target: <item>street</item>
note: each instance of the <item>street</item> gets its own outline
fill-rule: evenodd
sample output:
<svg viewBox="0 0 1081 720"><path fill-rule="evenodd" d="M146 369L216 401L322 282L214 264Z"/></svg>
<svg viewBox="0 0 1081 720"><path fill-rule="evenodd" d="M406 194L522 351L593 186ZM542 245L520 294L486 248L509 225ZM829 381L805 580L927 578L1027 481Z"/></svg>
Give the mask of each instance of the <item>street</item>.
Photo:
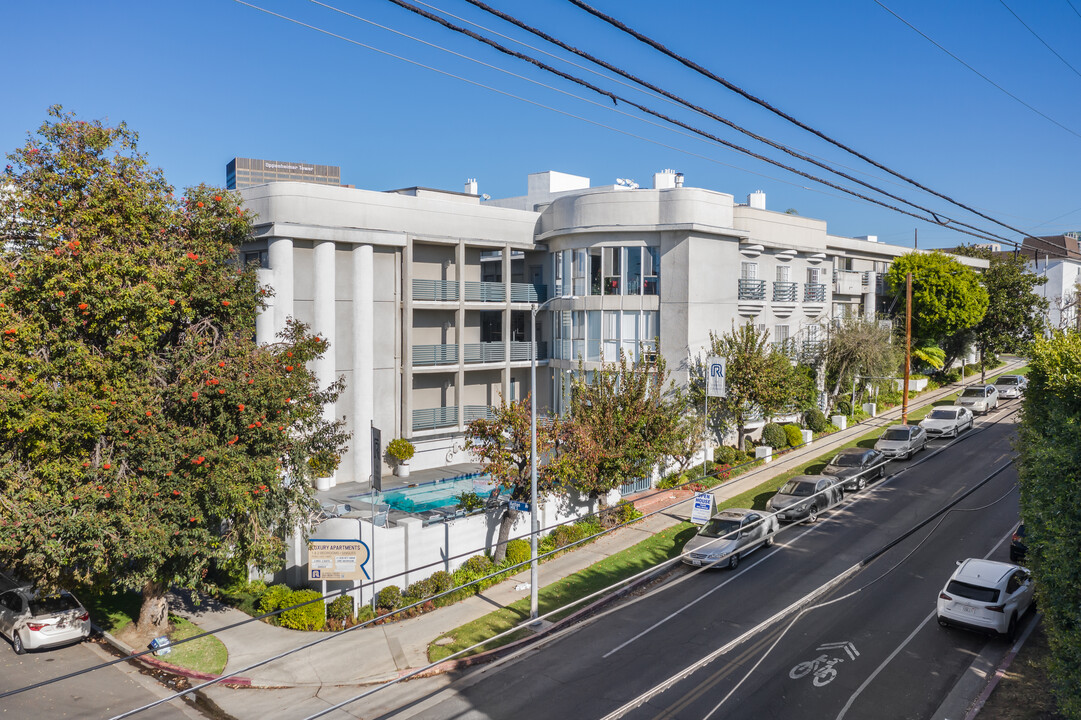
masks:
<svg viewBox="0 0 1081 720"><path fill-rule="evenodd" d="M958 560L972 556L1006 560L1009 534L1017 522L1016 470L1010 465L1014 403L978 423L956 443L939 440L910 462L891 462L887 479L848 499L813 525L795 525L780 533L776 547L751 554L737 571L679 569L669 582L515 658L469 673L448 690L391 717L449 718L564 717L702 718L707 717L843 717L928 718L987 642L1005 650L1005 641L938 627L933 616L936 596ZM948 513L915 532L863 568L855 569L862 559L896 539L1004 466L1001 472ZM819 604L836 601L796 616L773 617L793 604ZM818 665L802 674L797 665L818 659Z"/></svg>

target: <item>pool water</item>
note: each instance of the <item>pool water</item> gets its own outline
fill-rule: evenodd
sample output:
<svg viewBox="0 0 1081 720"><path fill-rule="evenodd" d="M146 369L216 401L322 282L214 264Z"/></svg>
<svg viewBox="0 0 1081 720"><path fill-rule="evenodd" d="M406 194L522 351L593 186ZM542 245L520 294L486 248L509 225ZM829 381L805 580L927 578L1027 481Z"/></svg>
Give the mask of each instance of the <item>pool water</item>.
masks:
<svg viewBox="0 0 1081 720"><path fill-rule="evenodd" d="M421 513L443 507L453 507L457 505L457 499L462 493L471 492L475 493L485 500L491 491L498 486L489 475L452 478L399 489L394 491L380 494L378 501L400 511L408 513ZM501 495L510 495L510 489L501 489Z"/></svg>

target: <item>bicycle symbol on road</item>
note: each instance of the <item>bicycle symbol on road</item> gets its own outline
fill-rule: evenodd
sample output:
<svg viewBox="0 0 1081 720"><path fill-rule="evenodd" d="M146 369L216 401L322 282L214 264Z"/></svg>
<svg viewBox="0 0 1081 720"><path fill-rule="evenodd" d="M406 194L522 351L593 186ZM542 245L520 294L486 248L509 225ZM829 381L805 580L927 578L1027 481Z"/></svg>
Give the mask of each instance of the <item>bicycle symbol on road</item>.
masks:
<svg viewBox="0 0 1081 720"><path fill-rule="evenodd" d="M812 683L817 687L822 687L833 681L839 673L834 666L844 661L844 657L831 657L825 652L817 658L799 663L789 673L790 678L796 680L813 673ZM859 654L852 642L827 643L816 649L820 651L842 649L846 652L850 660L854 660Z"/></svg>

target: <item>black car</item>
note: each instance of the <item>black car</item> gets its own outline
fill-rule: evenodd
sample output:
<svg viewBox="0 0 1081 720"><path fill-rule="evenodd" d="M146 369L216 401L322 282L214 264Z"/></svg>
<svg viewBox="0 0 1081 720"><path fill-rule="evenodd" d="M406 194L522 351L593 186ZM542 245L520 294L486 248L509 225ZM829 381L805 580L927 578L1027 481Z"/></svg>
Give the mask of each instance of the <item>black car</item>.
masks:
<svg viewBox="0 0 1081 720"><path fill-rule="evenodd" d="M1024 543L1025 535L1025 527L1023 523L1019 525L1012 537L1010 546L1009 557L1012 562L1023 562L1027 553L1027 547Z"/></svg>
<svg viewBox="0 0 1081 720"><path fill-rule="evenodd" d="M841 449L822 471L822 475L830 475L836 477L846 491L863 489L871 477L882 478L885 473L885 464L887 460L881 452L875 450L856 447Z"/></svg>

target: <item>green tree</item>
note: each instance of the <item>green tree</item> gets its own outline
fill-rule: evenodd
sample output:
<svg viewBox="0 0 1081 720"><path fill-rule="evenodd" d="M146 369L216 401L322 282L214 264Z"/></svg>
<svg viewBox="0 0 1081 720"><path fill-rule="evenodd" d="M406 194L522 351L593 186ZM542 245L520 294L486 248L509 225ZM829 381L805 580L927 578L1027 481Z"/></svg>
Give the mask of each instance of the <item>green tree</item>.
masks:
<svg viewBox="0 0 1081 720"><path fill-rule="evenodd" d="M511 490L511 499L528 502L531 498L531 397L525 400L508 403L503 399L491 419L483 418L472 421L466 428L465 449L483 466L483 470L504 487ZM564 466L554 462L553 454L565 425L558 418L538 417L537 430L538 494L548 492L559 485L558 473ZM503 561L510 532L519 515L517 511L501 505L498 539L493 558L497 564Z"/></svg>
<svg viewBox="0 0 1081 720"><path fill-rule="evenodd" d="M877 321L872 321L859 317L846 317L839 326L831 329L825 351L826 375L832 383L830 398L831 408L841 394L847 394L857 376L878 378L895 376L901 360L897 349L891 342L891 329L880 325Z"/></svg>
<svg viewBox="0 0 1081 720"><path fill-rule="evenodd" d="M250 221L232 194L201 186L176 199L161 170L149 168L129 128L79 121L55 107L36 135L9 157L0 195L0 538L0 562L46 590L61 587L135 590L144 596L138 630L158 634L168 622L164 594L170 587L208 589L216 566L279 568L284 560L284 532L305 522L316 508L309 479L333 472L345 439L340 424L322 420L322 409L340 391L340 384L321 391L306 365L326 351L327 343L294 322L276 344L258 347L253 339L256 314L264 304L254 270L237 264L237 246L250 236Z"/></svg>
<svg viewBox="0 0 1081 720"><path fill-rule="evenodd" d="M607 506L607 494L620 485L650 476L654 467L663 457L675 455L684 444L681 434L690 430L690 425L681 421L687 410L686 397L671 384L665 360L659 353L641 353L638 360L632 362L622 352L618 361L605 364L588 375L580 368L572 386L570 417L575 429L573 445L568 446L562 475L573 483L577 489L598 500L603 514Z"/></svg>
<svg viewBox="0 0 1081 720"><path fill-rule="evenodd" d="M710 355L726 358L726 398L710 398L711 425L719 427L734 426L737 432L738 446L742 450L748 422L762 418L767 419L782 411L790 409L806 409L813 405L815 392L813 375L792 365L788 358L774 350L765 331L760 332L749 322L720 335L710 332Z"/></svg>
<svg viewBox="0 0 1081 720"><path fill-rule="evenodd" d="M912 332L915 345L923 347L932 346L942 347L948 339L977 325L984 316L988 305L988 294L977 272L944 253L938 251L929 253L910 253L895 259L886 275L887 283L899 301L897 306L905 312L906 274L911 272L913 276Z"/></svg>
<svg viewBox="0 0 1081 720"><path fill-rule="evenodd" d="M985 354L1002 352L1025 353L1030 344L1038 337L1042 337L1046 328L1046 314L1049 307L1048 301L1034 290L1046 283L1049 279L1029 270L1024 259L1012 254L993 253L983 248L964 247L959 249L959 254L987 259L990 267L981 274L981 280L988 293L989 300L986 313L974 329L975 342L981 356L981 371Z"/></svg>
<svg viewBox="0 0 1081 720"><path fill-rule="evenodd" d="M1034 573L1040 608L1044 614L1051 653L1050 669L1062 713L1069 718L1081 718L1081 615L1078 611L1078 600L1081 596L1081 429L1081 334L1068 332L1037 340L1032 344L1028 388L1025 395L1018 447L1020 458L1021 515L1026 527L1027 563Z"/></svg>

